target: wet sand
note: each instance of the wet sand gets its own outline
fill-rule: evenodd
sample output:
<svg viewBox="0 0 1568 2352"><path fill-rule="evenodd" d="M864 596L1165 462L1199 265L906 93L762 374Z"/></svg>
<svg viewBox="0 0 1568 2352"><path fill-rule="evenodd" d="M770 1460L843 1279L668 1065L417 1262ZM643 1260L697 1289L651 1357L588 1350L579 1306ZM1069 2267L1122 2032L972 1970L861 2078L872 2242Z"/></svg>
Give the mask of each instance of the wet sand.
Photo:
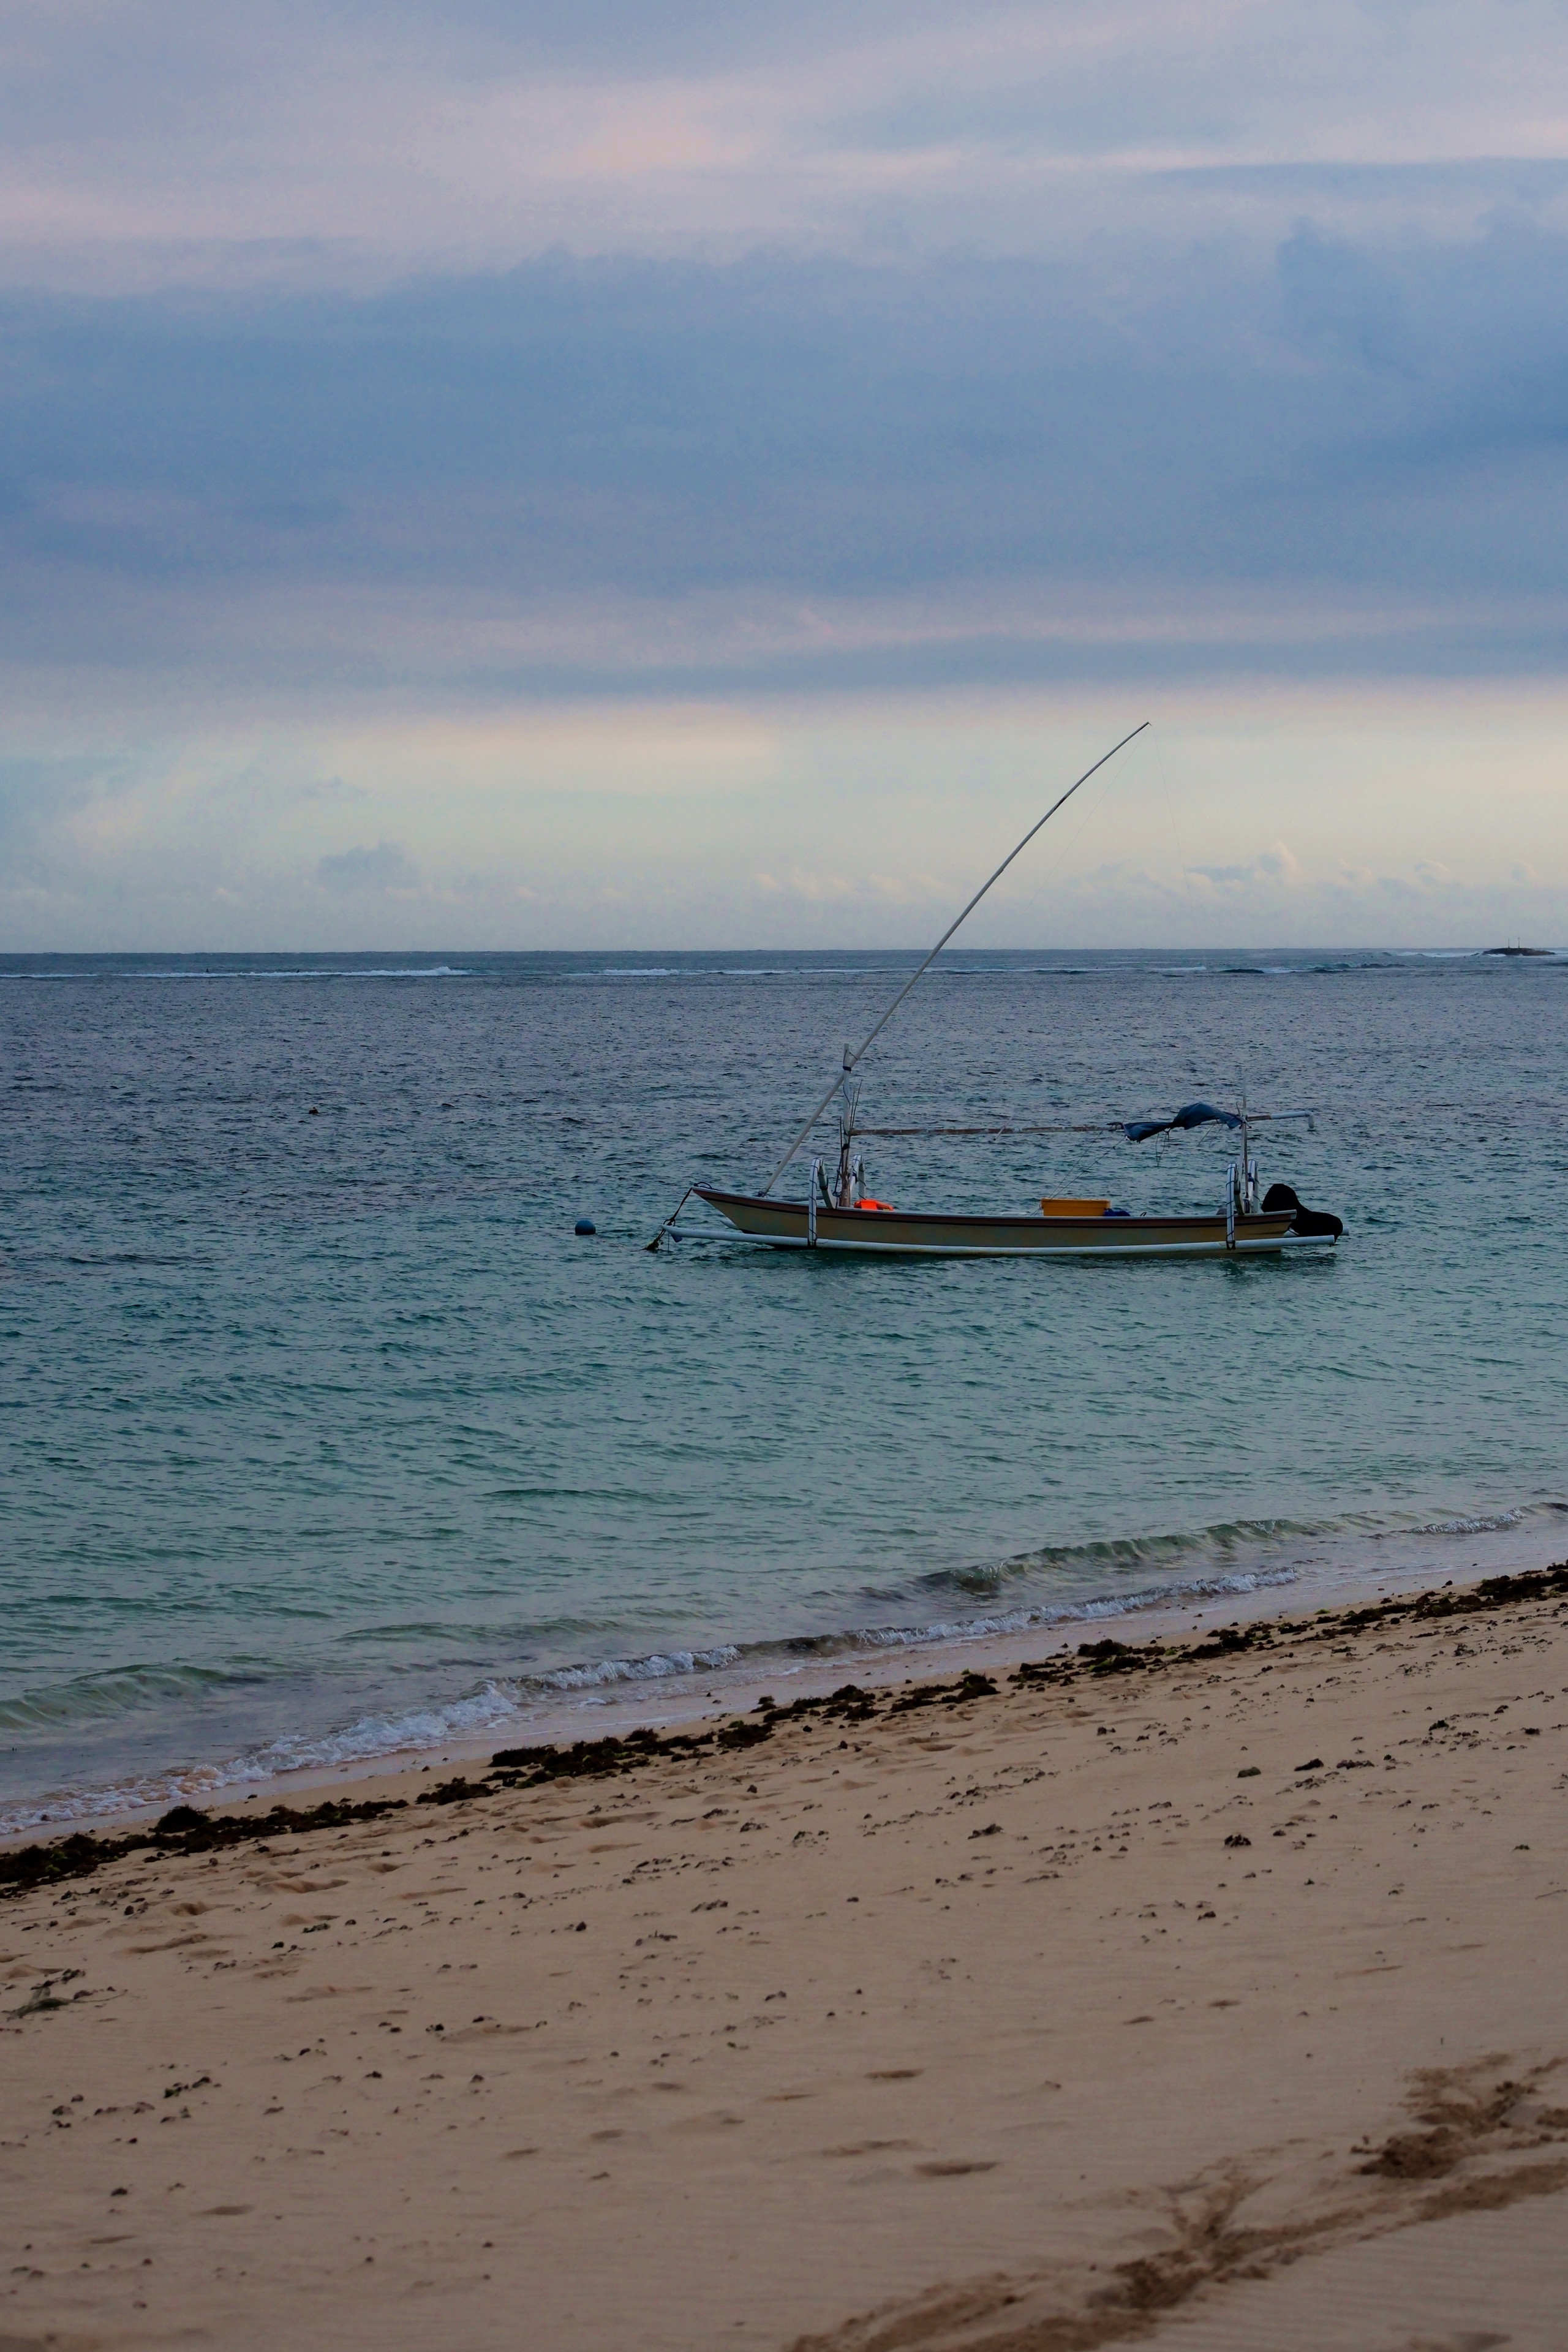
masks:
<svg viewBox="0 0 1568 2352"><path fill-rule="evenodd" d="M430 1771L353 1781L344 1799L397 1809L224 1842L200 1821L0 1902L1 2347L145 2346L773 2347L830 2352L1080 2352L1103 2344L1445 2352L1561 2347L1568 2285L1568 1570L1384 1607L1042 1658L1026 1637L984 1673L933 1682L911 1661L867 1695L759 1708L641 1748L612 1742L579 1773L535 1752L470 1796Z"/></svg>

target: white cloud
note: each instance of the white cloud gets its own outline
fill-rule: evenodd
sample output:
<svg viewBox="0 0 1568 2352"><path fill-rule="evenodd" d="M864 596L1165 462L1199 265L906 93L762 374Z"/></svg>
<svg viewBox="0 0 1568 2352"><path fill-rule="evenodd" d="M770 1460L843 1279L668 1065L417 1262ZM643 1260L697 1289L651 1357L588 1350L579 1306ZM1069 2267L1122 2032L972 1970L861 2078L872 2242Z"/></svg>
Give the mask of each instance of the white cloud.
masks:
<svg viewBox="0 0 1568 2352"><path fill-rule="evenodd" d="M317 862L315 877L324 889L339 894L407 892L418 887L419 876L401 844L384 839L373 846L360 845L323 856Z"/></svg>
<svg viewBox="0 0 1568 2352"><path fill-rule="evenodd" d="M1248 862L1221 866L1195 866L1187 870L1192 881L1218 892L1256 898L1261 890L1287 891L1302 889L1308 879L1300 861L1289 845L1280 842L1257 853Z"/></svg>
<svg viewBox="0 0 1568 2352"><path fill-rule="evenodd" d="M971 692L784 700L712 715L713 792L690 793L653 709L514 709L483 731L484 751L429 714L414 741L400 720L151 747L132 771L80 755L56 805L54 774L17 785L0 887L0 927L9 947L510 947L927 945L1057 793L1136 717L1124 696ZM1378 687L1191 689L1156 698L1153 729L1080 794L1005 876L960 937L964 945L1478 946L1505 938L1568 945L1568 796L1560 786L1568 695L1546 687L1503 692ZM351 790L311 798L300 786L325 773Z"/></svg>
<svg viewBox="0 0 1568 2352"><path fill-rule="evenodd" d="M271 276L362 283L409 267L502 266L545 252L733 252L761 244L855 253L943 249L1061 253L1107 231L1152 240L1287 225L1306 170L1342 218L1376 212L1472 219L1496 200L1562 206L1564 191L1509 169L1561 156L1560 89L1568 32L1552 0L1518 0L1506 10L1455 0L1359 7L1304 0L976 0L959 15L923 4L746 10L672 0L666 6L552 12L427 5L302 9L283 0L217 11L191 0L64 0L10 13L0 38L0 244L16 273L97 283Z"/></svg>
<svg viewBox="0 0 1568 2352"><path fill-rule="evenodd" d="M1153 707L1160 759L1073 811L982 910L976 938L1447 939L1568 929L1561 729L1568 194L1558 108L1568 21L1554 1L983 0L800 0L787 11L691 0L498 10L486 0L260 0L238 12L183 0L58 0L0 20L0 595L1 910L16 943L460 940L921 940L1023 825L1042 788Z"/></svg>

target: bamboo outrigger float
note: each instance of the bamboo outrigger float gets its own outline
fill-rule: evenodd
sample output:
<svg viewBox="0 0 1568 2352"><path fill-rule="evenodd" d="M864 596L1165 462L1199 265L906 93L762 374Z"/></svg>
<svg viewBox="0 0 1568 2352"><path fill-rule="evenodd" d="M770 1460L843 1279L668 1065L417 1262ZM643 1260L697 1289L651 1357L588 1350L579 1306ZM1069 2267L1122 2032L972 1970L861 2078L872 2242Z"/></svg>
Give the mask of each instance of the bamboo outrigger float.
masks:
<svg viewBox="0 0 1568 2352"><path fill-rule="evenodd" d="M972 898L898 993L857 1051L845 1047L842 1069L758 1194L691 1185L647 1248L657 1252L666 1241L742 1241L776 1249L805 1249L898 1256L1024 1256L1062 1259L1279 1255L1332 1248L1343 1229L1338 1217L1305 1209L1289 1186L1277 1184L1258 1202L1258 1172L1250 1150L1250 1130L1256 1123L1311 1118L1309 1111L1255 1113L1217 1109L1203 1100L1186 1105L1170 1118L1136 1120L1106 1127L869 1129L859 1126L858 1065L916 983L1002 873L1081 785L1149 724L1145 720L1059 796ZM1223 1205L1212 1214L1135 1215L1101 1198L1043 1198L1034 1213L1008 1215L900 1210L868 1195L858 1136L972 1136L991 1139L1033 1134L1109 1132L1133 1143L1212 1123L1239 1133L1239 1151L1227 1169ZM837 1095L839 1098L837 1167L831 1180L824 1159L812 1159L805 1200L778 1199L773 1189L806 1142ZM725 1221L721 1226L679 1226L681 1209L696 1198Z"/></svg>

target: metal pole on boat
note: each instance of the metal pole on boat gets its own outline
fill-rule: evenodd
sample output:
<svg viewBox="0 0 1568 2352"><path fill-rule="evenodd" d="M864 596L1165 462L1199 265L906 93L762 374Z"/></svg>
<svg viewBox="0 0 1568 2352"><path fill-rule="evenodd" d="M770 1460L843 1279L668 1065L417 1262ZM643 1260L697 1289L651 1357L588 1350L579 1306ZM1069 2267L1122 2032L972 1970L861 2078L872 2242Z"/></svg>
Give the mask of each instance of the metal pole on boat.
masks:
<svg viewBox="0 0 1568 2352"><path fill-rule="evenodd" d="M805 1123L757 1197L765 1197L798 1151L844 1082L931 963L1001 876L1040 831L1081 786L1152 722L1145 720L1118 742L1067 789L1022 838L950 925L853 1054L846 1044L843 1069Z"/></svg>
<svg viewBox="0 0 1568 2352"><path fill-rule="evenodd" d="M760 1198L771 1192L840 1088L921 976L997 880L1047 823L1086 782L1152 723L1145 719L1099 759L1061 794L1028 831L953 920L896 996L856 1052L846 1043L843 1067L761 1190ZM645 1247L649 1252L658 1252L692 1188L689 1188L681 1202Z"/></svg>
<svg viewBox="0 0 1568 2352"><path fill-rule="evenodd" d="M1255 1173L1250 1153L1250 1132L1247 1104L1244 1097L1241 1107L1241 1123L1242 1214L1251 1214L1254 1204Z"/></svg>

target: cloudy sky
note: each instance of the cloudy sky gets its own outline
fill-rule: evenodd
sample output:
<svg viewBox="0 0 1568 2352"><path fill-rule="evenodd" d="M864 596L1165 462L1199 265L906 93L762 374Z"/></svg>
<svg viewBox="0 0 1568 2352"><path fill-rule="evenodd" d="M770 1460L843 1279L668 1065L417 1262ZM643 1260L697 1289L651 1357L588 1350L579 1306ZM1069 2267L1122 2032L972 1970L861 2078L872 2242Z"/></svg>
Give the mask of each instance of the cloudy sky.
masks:
<svg viewBox="0 0 1568 2352"><path fill-rule="evenodd" d="M931 0L0 0L0 948L920 943L1070 776L1142 717L1155 724L986 903L974 938L1017 944L1568 941L1568 6L1558 0L973 0L961 11Z"/></svg>

